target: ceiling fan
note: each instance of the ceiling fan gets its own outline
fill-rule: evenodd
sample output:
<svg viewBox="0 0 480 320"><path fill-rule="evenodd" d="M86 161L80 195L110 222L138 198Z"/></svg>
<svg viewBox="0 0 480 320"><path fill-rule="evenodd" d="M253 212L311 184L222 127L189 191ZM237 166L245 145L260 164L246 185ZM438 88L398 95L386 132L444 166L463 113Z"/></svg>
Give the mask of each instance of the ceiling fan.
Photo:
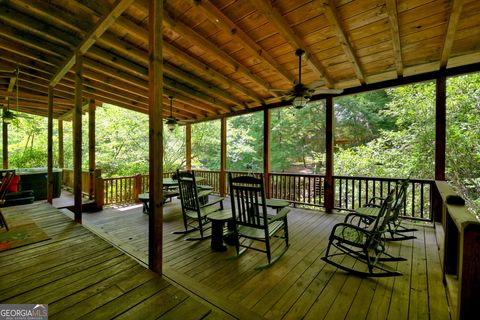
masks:
<svg viewBox="0 0 480 320"><path fill-rule="evenodd" d="M4 123L7 124L12 123L15 119L16 121L17 117L22 116L18 113L19 97L19 76L20 72L19 68L15 68L17 69L7 71L5 70L1 70L2 72L15 73L16 103L17 111L15 114L14 112L10 110L10 97L7 98L7 106L6 110L4 110L1 117ZM24 117L27 118L29 117Z"/></svg>
<svg viewBox="0 0 480 320"><path fill-rule="evenodd" d="M173 100L174 98L171 96L169 96L170 104L170 116L166 118L166 124L168 129L172 132L175 128L177 124L177 121L175 117L173 117L173 112L172 108Z"/></svg>
<svg viewBox="0 0 480 320"><path fill-rule="evenodd" d="M295 54L298 58L299 77L298 82L288 93L286 96L291 101L293 108L300 109L306 106L310 99L312 95L317 94L338 94L343 92L343 89L325 89L319 88L318 89L319 85L312 87L312 85L315 85L315 81L308 86L304 85L301 80L301 68L302 58L306 52L301 49L296 49ZM286 91L284 90L278 90L274 89L274 91Z"/></svg>

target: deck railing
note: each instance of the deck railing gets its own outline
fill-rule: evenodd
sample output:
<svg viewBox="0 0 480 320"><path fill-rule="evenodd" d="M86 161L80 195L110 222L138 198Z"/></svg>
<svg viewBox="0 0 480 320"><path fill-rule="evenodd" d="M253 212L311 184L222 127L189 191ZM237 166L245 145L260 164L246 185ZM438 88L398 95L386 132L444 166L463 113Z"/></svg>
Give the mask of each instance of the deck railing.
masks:
<svg viewBox="0 0 480 320"><path fill-rule="evenodd" d="M95 188L94 184L92 189L91 186L91 176L89 171L82 171L81 177L82 195L87 196L92 199L95 193ZM74 174L73 169L63 168L62 171L62 186L73 190L74 184L73 182L74 178Z"/></svg>
<svg viewBox="0 0 480 320"><path fill-rule="evenodd" d="M389 191L396 187L396 182L400 179L390 178L366 177L334 176L336 193L335 194L335 205L336 209L352 210L368 202L370 198L377 197L382 198L386 197ZM410 185L407 192L402 217L421 220L433 221L432 204L432 190L433 180L419 179L409 179Z"/></svg>
<svg viewBox="0 0 480 320"><path fill-rule="evenodd" d="M287 200L296 206L317 207L324 207L324 175L294 173L269 173L269 197ZM390 189L395 188L398 179L393 178L334 176L335 184L335 208L342 210L352 210L366 203L373 197L385 197ZM138 175L136 176L107 178L103 179L104 191L104 204L108 205L132 202L138 202L138 193L149 192L149 182L148 175ZM432 190L433 180L411 179L404 207L403 216L411 219L433 221L432 206ZM197 176L204 178L200 184L210 185L216 193L220 193L220 171L195 170ZM261 173L255 172L230 171L233 176L246 175L253 175L258 177ZM164 178L171 177L172 172L164 172ZM228 183L227 188L228 195Z"/></svg>

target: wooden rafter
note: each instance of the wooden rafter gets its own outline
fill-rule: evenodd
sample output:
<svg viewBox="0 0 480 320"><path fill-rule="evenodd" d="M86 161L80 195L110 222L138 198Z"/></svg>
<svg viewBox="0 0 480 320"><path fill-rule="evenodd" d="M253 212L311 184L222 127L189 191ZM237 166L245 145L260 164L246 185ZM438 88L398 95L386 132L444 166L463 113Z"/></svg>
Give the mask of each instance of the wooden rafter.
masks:
<svg viewBox="0 0 480 320"><path fill-rule="evenodd" d="M266 81L253 74L250 70L232 57L229 54L222 50L216 45L194 30L182 22L174 19L165 14L164 19L164 23L166 27L180 34L191 42L214 54L230 67L232 71L241 73L247 78L259 86L264 90L270 94L271 85Z"/></svg>
<svg viewBox="0 0 480 320"><path fill-rule="evenodd" d="M361 84L365 84L365 76L361 68L358 60L350 43L339 18L337 12L335 5L332 0L324 0L323 7L325 16L326 16L338 39L355 72L355 73Z"/></svg>
<svg viewBox="0 0 480 320"><path fill-rule="evenodd" d="M294 83L294 76L289 73L284 67L279 64L260 46L247 34L218 8L208 0L189 0L206 16L212 22L225 32L229 34L237 41L257 59L266 63L272 71L276 72L284 80L289 83Z"/></svg>
<svg viewBox="0 0 480 320"><path fill-rule="evenodd" d="M453 1L448 22L447 30L444 43L441 57L440 62L440 68L446 68L453 44L454 39L457 26L463 6L464 0L453 0Z"/></svg>
<svg viewBox="0 0 480 320"><path fill-rule="evenodd" d="M55 86L60 80L72 67L75 63L75 60L78 53L83 55L96 41L115 21L128 7L134 0L117 0L112 7L111 10L100 19L99 20L94 27L88 34L74 50L52 78L50 85Z"/></svg>
<svg viewBox="0 0 480 320"><path fill-rule="evenodd" d="M188 72L182 70L173 65L164 62L164 72L187 83L231 102L238 106L243 106L243 102L229 94L229 93L214 86L198 79L198 77ZM148 53L139 49L133 48L119 41L111 34L105 34L98 42L110 46L125 56L136 60L146 67L148 64Z"/></svg>
<svg viewBox="0 0 480 320"><path fill-rule="evenodd" d="M34 101L46 102L48 97L44 95L38 95L19 92L18 97L23 100ZM73 104L73 100L69 100L65 99L55 98L53 100L55 104L69 105L72 106ZM6 91L0 91L0 96L2 96L6 98L16 98L16 93L15 93L10 90Z"/></svg>
<svg viewBox="0 0 480 320"><path fill-rule="evenodd" d="M269 0L248 0L250 4L263 13L276 28L281 35L296 49L300 49L304 50L308 65L317 75L323 79L327 87L333 88L333 82L322 64L308 49L305 43L295 32L290 26L284 17L272 5Z"/></svg>
<svg viewBox="0 0 480 320"><path fill-rule="evenodd" d="M395 58L396 69L398 78L403 76L403 68L402 51L400 39L400 34L398 20L397 0L386 0L386 7L389 21L389 25L391 33L393 47Z"/></svg>

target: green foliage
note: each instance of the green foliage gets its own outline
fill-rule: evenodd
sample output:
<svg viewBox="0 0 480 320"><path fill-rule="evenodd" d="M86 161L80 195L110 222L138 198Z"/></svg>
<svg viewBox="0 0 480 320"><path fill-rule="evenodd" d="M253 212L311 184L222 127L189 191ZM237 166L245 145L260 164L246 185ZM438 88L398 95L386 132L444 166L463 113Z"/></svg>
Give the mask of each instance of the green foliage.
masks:
<svg viewBox="0 0 480 320"><path fill-rule="evenodd" d="M340 98L335 101L335 138L348 143L336 145L335 153L335 174L364 176L434 178L435 126L435 82L425 82L407 86ZM447 138L446 163L447 177L474 206L480 207L480 73L448 78L447 97ZM311 103L303 109L279 108L271 111L271 168L273 172L304 172L323 173L325 153L325 101ZM96 111L96 166L101 168L104 176L147 173L149 164L148 145L148 116L106 104ZM228 118L227 143L227 169L235 171L263 171L263 112ZM19 117L9 128L10 167L46 167L47 123L46 118L33 116L28 118ZM220 166L220 120L192 124L192 167L199 169L219 170ZM172 133L164 127L164 171L172 171L185 166L185 127L177 127ZM72 130L70 122L64 122L65 167L72 167ZM83 167L88 169L88 117L83 116ZM54 163L57 164L58 134L54 126Z"/></svg>

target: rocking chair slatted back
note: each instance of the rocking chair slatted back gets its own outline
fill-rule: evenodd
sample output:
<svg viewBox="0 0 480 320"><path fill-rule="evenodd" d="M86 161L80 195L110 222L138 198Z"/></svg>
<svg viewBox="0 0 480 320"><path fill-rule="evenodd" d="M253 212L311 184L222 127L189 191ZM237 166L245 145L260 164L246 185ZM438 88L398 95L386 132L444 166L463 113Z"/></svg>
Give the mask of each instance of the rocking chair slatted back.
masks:
<svg viewBox="0 0 480 320"><path fill-rule="evenodd" d="M267 222L267 212L262 180L251 176L240 176L242 177L231 178L231 182L232 188L230 188L231 198L234 199L232 210L233 216L237 223L237 224L257 228L263 228Z"/></svg>

